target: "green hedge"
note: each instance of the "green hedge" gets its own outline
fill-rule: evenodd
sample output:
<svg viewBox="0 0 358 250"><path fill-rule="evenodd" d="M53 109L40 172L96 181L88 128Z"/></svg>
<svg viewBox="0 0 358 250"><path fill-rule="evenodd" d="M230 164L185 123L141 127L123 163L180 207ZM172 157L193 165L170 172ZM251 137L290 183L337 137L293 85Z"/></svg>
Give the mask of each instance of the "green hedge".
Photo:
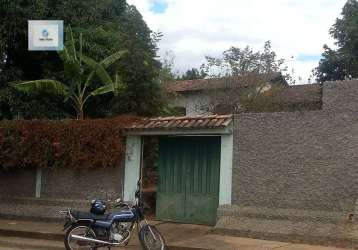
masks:
<svg viewBox="0 0 358 250"><path fill-rule="evenodd" d="M28 121L24 120L10 121L2 121L0 124L0 169L46 167L93 168L104 168L117 166L123 159L125 147L125 142L122 132L124 127L136 120L134 117L119 117L121 118L109 119L85 120L80 121L74 120L53 121L41 120L36 120Z"/></svg>

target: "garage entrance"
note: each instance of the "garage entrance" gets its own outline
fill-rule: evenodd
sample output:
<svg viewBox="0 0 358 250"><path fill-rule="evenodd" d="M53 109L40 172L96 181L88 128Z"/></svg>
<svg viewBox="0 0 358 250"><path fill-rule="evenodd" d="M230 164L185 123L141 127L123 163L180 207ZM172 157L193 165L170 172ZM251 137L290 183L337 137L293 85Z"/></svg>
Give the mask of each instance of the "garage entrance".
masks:
<svg viewBox="0 0 358 250"><path fill-rule="evenodd" d="M155 183L155 187L151 189L153 200L156 219L188 223L214 225L216 221L217 209L220 205L231 205L232 177L233 135L233 121L231 115L206 115L208 116L150 118L141 120L127 128L124 192L123 196L125 201L133 201L138 179L142 179L142 183ZM158 164L153 164L142 160L148 158L142 153L147 151L143 150L144 138L154 137L159 140L158 150L155 150ZM154 170L155 174L148 175L148 170ZM155 182L151 181L150 176L155 176ZM149 165L156 166L151 169Z"/></svg>
<svg viewBox="0 0 358 250"><path fill-rule="evenodd" d="M221 141L220 137L208 137L199 136L195 137L164 137L160 138L159 155L159 175L157 195L156 213L156 217L161 220L165 220L190 223L214 225L216 221L216 212L219 202L220 162L220 157Z"/></svg>

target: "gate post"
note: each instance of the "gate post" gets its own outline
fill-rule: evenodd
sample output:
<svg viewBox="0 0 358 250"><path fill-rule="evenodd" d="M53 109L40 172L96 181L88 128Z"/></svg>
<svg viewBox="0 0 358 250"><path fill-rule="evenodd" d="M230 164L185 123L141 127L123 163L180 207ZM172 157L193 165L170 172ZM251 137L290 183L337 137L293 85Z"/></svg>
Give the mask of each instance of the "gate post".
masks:
<svg viewBox="0 0 358 250"><path fill-rule="evenodd" d="M42 169L38 167L36 169L36 181L35 192L35 196L36 198L40 198L41 196L42 180Z"/></svg>
<svg viewBox="0 0 358 250"><path fill-rule="evenodd" d="M140 177L140 170L142 150L141 143L141 136L133 135L128 135L126 139L126 144L125 163L124 186L124 190L123 201L133 201L135 198L135 192L137 187L137 183Z"/></svg>
<svg viewBox="0 0 358 250"><path fill-rule="evenodd" d="M231 205L232 185L232 175L233 153L233 134L226 134L221 136L221 149L220 172L220 178L219 201L219 205Z"/></svg>

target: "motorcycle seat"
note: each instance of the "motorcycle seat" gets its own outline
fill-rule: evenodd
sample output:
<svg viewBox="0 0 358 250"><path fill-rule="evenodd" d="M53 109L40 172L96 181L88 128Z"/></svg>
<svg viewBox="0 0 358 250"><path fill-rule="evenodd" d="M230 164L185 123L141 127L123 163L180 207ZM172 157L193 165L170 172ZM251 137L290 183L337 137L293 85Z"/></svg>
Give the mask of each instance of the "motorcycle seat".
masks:
<svg viewBox="0 0 358 250"><path fill-rule="evenodd" d="M104 221L108 219L109 215L110 214L98 215L88 212L79 211L75 210L71 210L70 212L73 217L78 220L104 220Z"/></svg>

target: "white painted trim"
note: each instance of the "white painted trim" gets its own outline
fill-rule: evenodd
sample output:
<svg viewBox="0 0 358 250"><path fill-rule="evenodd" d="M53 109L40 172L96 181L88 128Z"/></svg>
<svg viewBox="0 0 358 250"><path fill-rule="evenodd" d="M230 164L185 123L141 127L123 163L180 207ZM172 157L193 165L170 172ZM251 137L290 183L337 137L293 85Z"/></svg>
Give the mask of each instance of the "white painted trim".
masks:
<svg viewBox="0 0 358 250"><path fill-rule="evenodd" d="M135 193L138 181L140 177L141 152L141 136L135 135L137 136L129 135L126 139L126 146L125 163L124 186L124 190L123 201L133 201L135 198Z"/></svg>
<svg viewBox="0 0 358 250"><path fill-rule="evenodd" d="M36 183L35 196L36 198L40 198L41 196L42 178L42 170L41 168L37 168L36 171Z"/></svg>
<svg viewBox="0 0 358 250"><path fill-rule="evenodd" d="M220 172L220 179L219 200L219 205L231 205L232 191L232 176L233 154L233 134L228 134L230 135L222 135L221 138L221 149Z"/></svg>

